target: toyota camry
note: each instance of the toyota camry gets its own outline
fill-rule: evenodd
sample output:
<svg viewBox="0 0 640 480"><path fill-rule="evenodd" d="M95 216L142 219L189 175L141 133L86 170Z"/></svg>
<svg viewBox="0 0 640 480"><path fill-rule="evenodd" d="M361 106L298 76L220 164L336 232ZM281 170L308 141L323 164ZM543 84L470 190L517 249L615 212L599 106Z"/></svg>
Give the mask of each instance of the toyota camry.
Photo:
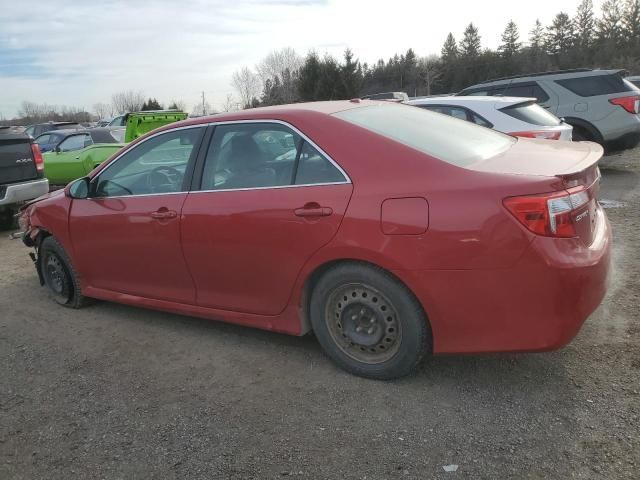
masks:
<svg viewBox="0 0 640 480"><path fill-rule="evenodd" d="M460 120L405 105L356 99L261 108L183 121L158 129L125 147L88 175L24 207L21 221L40 279L58 304L76 309L96 298L297 335L313 333L328 356L345 370L369 378L390 379L411 373L426 354L552 350L567 344L601 301L606 290L612 239L608 221L597 201L601 147L591 142L571 143L513 137Z"/></svg>

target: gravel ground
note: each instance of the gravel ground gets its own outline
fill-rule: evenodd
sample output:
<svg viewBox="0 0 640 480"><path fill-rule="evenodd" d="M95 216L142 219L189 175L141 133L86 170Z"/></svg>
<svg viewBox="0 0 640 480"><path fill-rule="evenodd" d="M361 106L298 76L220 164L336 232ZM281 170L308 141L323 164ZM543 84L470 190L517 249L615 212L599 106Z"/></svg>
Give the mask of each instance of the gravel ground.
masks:
<svg viewBox="0 0 640 480"><path fill-rule="evenodd" d="M640 149L602 160L602 198L610 200L608 214L614 228L615 243L612 285L603 305L589 319L573 343L559 352L539 354L435 357L427 361L416 376L394 382L376 382L350 376L333 366L323 355L313 338L298 338L102 302L84 310L71 311L55 306L38 283L22 242L0 237L0 478L4 479L271 478L400 479L463 478L638 478L640 469L640 336L639 198ZM443 465L458 464L457 472L445 472Z"/></svg>

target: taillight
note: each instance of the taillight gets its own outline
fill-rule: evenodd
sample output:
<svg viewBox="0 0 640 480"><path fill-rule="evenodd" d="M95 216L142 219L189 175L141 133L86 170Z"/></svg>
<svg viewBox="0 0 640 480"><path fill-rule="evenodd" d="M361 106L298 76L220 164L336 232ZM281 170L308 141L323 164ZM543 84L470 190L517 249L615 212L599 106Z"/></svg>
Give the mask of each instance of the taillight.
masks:
<svg viewBox="0 0 640 480"><path fill-rule="evenodd" d="M615 105L617 105L623 108L628 112L634 114L640 113L640 96L631 96L621 97L609 99L609 102Z"/></svg>
<svg viewBox="0 0 640 480"><path fill-rule="evenodd" d="M44 162L41 151L40 150L38 145L34 143L31 146L37 172L41 174L44 170Z"/></svg>
<svg viewBox="0 0 640 480"><path fill-rule="evenodd" d="M506 208L529 230L540 235L558 237L573 237L577 235L571 215L578 209L586 205L590 200L588 192L584 187L578 187L573 189L539 195L523 196L506 198L503 202Z"/></svg>
<svg viewBox="0 0 640 480"><path fill-rule="evenodd" d="M510 133L510 135L519 137L532 138L544 139L557 140L561 138L561 132L557 131L521 131L519 132L514 132Z"/></svg>

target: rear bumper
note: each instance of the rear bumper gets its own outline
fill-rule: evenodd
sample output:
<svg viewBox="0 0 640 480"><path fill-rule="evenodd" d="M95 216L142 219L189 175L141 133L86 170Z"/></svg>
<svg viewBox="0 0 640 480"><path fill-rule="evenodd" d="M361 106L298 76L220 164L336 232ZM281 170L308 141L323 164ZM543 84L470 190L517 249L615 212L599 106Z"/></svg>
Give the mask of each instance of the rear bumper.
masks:
<svg viewBox="0 0 640 480"><path fill-rule="evenodd" d="M593 243L588 247L581 244L579 240L536 237L515 268L496 270L421 271L397 271L397 275L404 278L423 303L432 327L434 353L466 353L552 350L562 347L571 341L587 318L598 306L606 293L612 243L611 230L604 213L600 208Z"/></svg>
<svg viewBox="0 0 640 480"><path fill-rule="evenodd" d="M48 179L44 178L28 182L6 185L4 188L4 194L0 198L0 205L9 205L36 198L47 193L49 189Z"/></svg>

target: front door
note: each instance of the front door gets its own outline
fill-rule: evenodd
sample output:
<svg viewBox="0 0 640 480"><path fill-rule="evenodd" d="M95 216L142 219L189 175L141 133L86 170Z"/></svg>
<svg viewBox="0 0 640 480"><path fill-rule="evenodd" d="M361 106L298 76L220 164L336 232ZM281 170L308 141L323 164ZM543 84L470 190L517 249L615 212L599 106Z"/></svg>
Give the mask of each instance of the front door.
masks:
<svg viewBox="0 0 640 480"><path fill-rule="evenodd" d="M180 240L180 214L187 195L183 180L189 163L194 162L204 127L171 131L152 137L129 150L92 180L90 198L73 201L70 217L70 228L75 256L88 285L112 291L144 297L186 303L195 303L195 290L181 251Z"/></svg>
<svg viewBox="0 0 640 480"><path fill-rule="evenodd" d="M205 160L200 190L189 193L183 207L182 241L185 258L197 288L197 303L202 306L255 314L276 315L286 307L298 274L309 257L335 236L347 206L353 187L343 171L308 140L287 126L276 122L226 124L215 128Z"/></svg>

